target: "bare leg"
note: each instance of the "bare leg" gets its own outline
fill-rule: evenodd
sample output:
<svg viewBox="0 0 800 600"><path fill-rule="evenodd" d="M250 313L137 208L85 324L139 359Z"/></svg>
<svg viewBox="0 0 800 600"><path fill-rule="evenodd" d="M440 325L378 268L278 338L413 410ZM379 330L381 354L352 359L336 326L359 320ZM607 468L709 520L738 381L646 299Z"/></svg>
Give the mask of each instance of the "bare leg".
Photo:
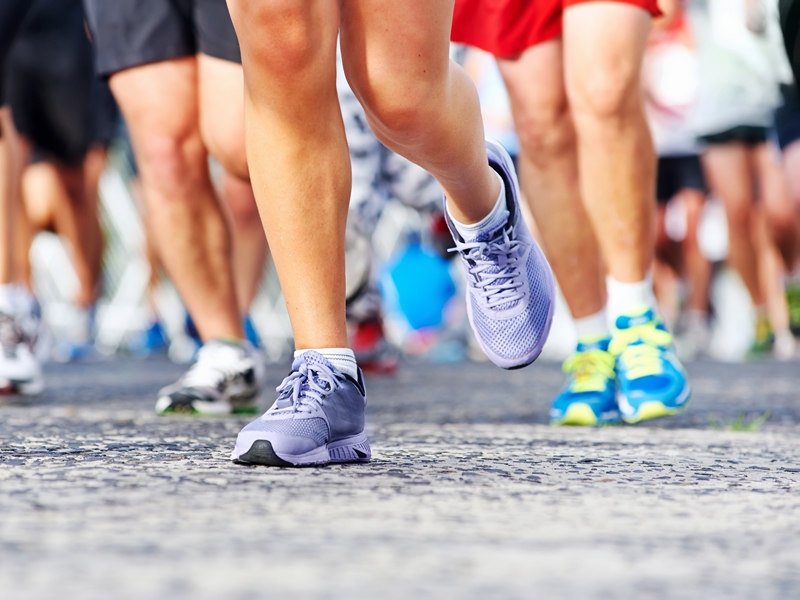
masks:
<svg viewBox="0 0 800 600"><path fill-rule="evenodd" d="M0 106L0 241L0 286L14 282L14 223L19 185L18 174L17 136L10 111L7 107Z"/></svg>
<svg viewBox="0 0 800 600"><path fill-rule="evenodd" d="M223 188L222 193L231 214L232 229L233 269L239 307L242 314L247 313L257 293L261 281L268 252L268 245L260 219L250 183L226 174L223 180Z"/></svg>
<svg viewBox="0 0 800 600"><path fill-rule="evenodd" d="M686 278L689 285L689 292L687 302L688 309L707 313L711 276L711 265L700 249L697 235L703 207L705 200L705 196L700 190L686 189L681 192L679 198L684 204L687 216L687 228L686 237L682 243L683 260Z"/></svg>
<svg viewBox="0 0 800 600"><path fill-rule="evenodd" d="M212 185L208 168L207 151L200 134L198 99L197 62L194 57L127 69L111 77L111 87L129 127L140 170L150 230L162 261L188 308L204 340L217 338L244 339L230 267L230 242L224 217Z"/></svg>
<svg viewBox="0 0 800 600"><path fill-rule="evenodd" d="M626 4L601 2L572 5L564 13L565 64L567 92L577 131L581 194L592 222L610 275L619 282L639 282L644 280L651 263L654 244L654 207L655 157L643 110L640 80L641 62L650 29L651 17L647 12Z"/></svg>
<svg viewBox="0 0 800 600"><path fill-rule="evenodd" d="M755 239L753 183L749 150L745 145L738 143L711 145L703 154L703 165L711 188L724 204L728 221L729 237L729 265L738 272L750 294L754 306L762 306L765 301L759 279Z"/></svg>
<svg viewBox="0 0 800 600"><path fill-rule="evenodd" d="M562 53L564 48L560 39L527 49L517 60L497 60L507 87L522 148L519 158L519 172L522 189L538 226L544 249L574 318L582 318L599 312L605 304L604 274L597 241L580 197L578 181L577 142L564 87Z"/></svg>
<svg viewBox="0 0 800 600"><path fill-rule="evenodd" d="M335 47L339 20L336 4L325 0L292 0L256 3L233 0L228 2L242 47L246 79L247 144L254 189L283 287L298 349L348 346L345 321L344 232L350 192L349 159L335 85ZM456 219L474 223L487 215L499 194L500 184L487 163L477 96L466 74L447 59L452 2L432 3L421 0L398 3L376 0L368 2L346 1L342 7L342 51L348 79L363 104L374 131L389 147L434 173L447 191Z"/></svg>
<svg viewBox="0 0 800 600"><path fill-rule="evenodd" d="M752 158L757 179L759 192L759 200L764 209L764 214L769 234L779 252L786 269L791 270L794 265L794 261L797 251L797 209L792 200L787 177L776 151L766 144L761 144L752 151Z"/></svg>

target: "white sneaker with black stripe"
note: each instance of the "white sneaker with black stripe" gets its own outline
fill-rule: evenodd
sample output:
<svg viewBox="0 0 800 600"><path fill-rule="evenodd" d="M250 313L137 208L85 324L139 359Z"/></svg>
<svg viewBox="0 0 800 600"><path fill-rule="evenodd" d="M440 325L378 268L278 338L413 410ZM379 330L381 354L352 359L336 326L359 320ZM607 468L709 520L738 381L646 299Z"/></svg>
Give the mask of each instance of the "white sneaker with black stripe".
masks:
<svg viewBox="0 0 800 600"><path fill-rule="evenodd" d="M196 362L177 382L160 390L155 410L157 414L221 415L258 413L258 397L265 382L265 365L260 353L248 343L236 344L218 340L208 342L199 350Z"/></svg>

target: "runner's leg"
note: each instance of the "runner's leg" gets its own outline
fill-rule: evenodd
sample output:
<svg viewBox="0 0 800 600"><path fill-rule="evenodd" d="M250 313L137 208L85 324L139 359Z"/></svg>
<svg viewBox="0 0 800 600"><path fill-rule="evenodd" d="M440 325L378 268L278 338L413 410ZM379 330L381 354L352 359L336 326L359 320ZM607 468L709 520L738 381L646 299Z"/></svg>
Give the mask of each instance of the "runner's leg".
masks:
<svg viewBox="0 0 800 600"><path fill-rule="evenodd" d="M650 267L654 245L655 156L643 110L640 80L641 63L651 25L651 16L640 8L617 2L592 2L569 6L564 14L565 64L567 91L578 135L580 181L581 193L594 226L610 277L620 282L631 283L644 281Z"/></svg>
<svg viewBox="0 0 800 600"><path fill-rule="evenodd" d="M166 270L178 289L204 340L217 339L242 340L243 334L230 268L230 242L226 224L210 179L206 151L199 125L197 61L193 56L123 70L111 76L110 85L129 127L140 170L150 229Z"/></svg>
<svg viewBox="0 0 800 600"><path fill-rule="evenodd" d="M521 147L518 164L522 189L538 226L545 251L573 317L579 319L598 313L604 306L604 273L597 241L580 197L577 156L577 142L564 86L561 38L529 48L515 60L499 59L498 64L508 90Z"/></svg>

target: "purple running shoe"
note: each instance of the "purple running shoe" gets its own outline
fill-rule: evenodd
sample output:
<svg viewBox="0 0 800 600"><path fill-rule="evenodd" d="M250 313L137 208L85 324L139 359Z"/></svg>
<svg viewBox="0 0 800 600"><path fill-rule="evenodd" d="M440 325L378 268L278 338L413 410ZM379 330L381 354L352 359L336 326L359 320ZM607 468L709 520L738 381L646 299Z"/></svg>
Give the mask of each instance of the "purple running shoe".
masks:
<svg viewBox="0 0 800 600"><path fill-rule="evenodd" d="M467 277L467 309L469 320L480 346L493 363L505 369L517 369L531 364L540 354L548 336L552 321L555 302L555 295L553 274L541 250L529 232L519 206L519 186L511 158L499 143L487 139L486 144L489 164L500 176L505 186L508 220L500 227L482 232L473 240L463 240L446 211L447 222L456 244L454 251L459 252Z"/></svg>
<svg viewBox="0 0 800 600"><path fill-rule="evenodd" d="M351 462L369 462L371 451L364 429L366 399L363 377L360 371L357 381L337 371L330 362L317 352L307 351L295 360L291 372L277 389L279 398L266 413L246 426L239 434L231 458L238 463L272 466L292 467Z"/></svg>

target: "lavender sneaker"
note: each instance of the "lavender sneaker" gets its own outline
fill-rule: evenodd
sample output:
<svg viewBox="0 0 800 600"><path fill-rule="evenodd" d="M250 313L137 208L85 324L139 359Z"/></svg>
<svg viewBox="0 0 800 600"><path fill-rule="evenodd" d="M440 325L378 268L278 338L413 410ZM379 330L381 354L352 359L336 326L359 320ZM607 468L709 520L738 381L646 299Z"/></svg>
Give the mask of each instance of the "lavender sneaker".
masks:
<svg viewBox="0 0 800 600"><path fill-rule="evenodd" d="M519 206L519 186L511 158L499 143L487 139L486 146L490 165L501 177L505 186L509 218L503 226L480 234L476 240L465 241L460 235L445 210L447 222L456 244L454 251L459 252L467 277L467 311L471 326L482 349L494 364L506 369L522 368L532 363L540 354L548 336L553 316L555 292L552 272L541 250L529 232Z"/></svg>
<svg viewBox="0 0 800 600"><path fill-rule="evenodd" d="M291 372L277 389L279 398L266 413L246 426L239 434L231 458L238 463L289 467L351 462L369 462L371 451L364 429L366 398L362 374L355 380L339 372L319 352L307 351L295 360Z"/></svg>

